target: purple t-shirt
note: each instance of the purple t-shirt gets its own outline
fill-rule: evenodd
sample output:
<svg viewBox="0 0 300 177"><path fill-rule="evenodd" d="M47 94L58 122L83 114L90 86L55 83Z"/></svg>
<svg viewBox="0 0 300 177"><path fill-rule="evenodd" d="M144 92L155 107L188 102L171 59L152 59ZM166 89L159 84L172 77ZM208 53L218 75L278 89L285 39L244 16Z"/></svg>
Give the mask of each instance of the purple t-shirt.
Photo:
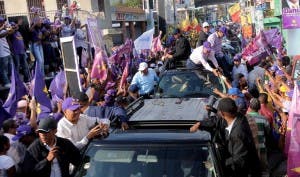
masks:
<svg viewBox="0 0 300 177"><path fill-rule="evenodd" d="M25 47L23 38L20 32L18 31L16 31L12 36L12 46L14 54L24 54L25 52Z"/></svg>
<svg viewBox="0 0 300 177"><path fill-rule="evenodd" d="M32 33L32 41L33 43L40 42L41 42L43 34L41 29L34 29L34 31Z"/></svg>

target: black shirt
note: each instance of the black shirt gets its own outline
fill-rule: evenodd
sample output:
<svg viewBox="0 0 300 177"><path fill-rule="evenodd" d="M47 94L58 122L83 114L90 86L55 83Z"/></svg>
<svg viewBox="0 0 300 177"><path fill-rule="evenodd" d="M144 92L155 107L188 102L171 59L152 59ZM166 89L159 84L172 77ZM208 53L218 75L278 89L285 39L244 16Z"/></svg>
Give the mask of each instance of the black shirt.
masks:
<svg viewBox="0 0 300 177"><path fill-rule="evenodd" d="M191 49L189 41L184 37L182 36L180 36L176 41L174 54L173 55L173 59L177 61L180 60L187 60L189 57L191 53Z"/></svg>

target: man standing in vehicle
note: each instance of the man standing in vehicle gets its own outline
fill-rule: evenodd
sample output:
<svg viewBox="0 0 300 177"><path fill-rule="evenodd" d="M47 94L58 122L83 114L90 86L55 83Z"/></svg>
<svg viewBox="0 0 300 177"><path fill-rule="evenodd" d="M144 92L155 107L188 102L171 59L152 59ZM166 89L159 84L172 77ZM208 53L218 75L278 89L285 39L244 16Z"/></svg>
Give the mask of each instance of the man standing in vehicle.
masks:
<svg viewBox="0 0 300 177"><path fill-rule="evenodd" d="M143 62L139 64L138 72L134 75L134 76L128 90L129 90L129 95L135 99L136 99L140 96L141 97L142 96L145 98L150 98L150 94L151 96L154 92L154 88L155 82L158 82L159 80L159 79L154 70L150 68L148 68L148 64L144 62Z"/></svg>
<svg viewBox="0 0 300 177"><path fill-rule="evenodd" d="M201 69L204 67L205 69L214 73L214 75L218 76L218 63L214 55L214 50L213 52L211 46L210 42L204 42L204 44L202 46L198 47L194 50L193 51L188 60L186 65L187 69ZM212 63L214 67L213 69L210 64L211 63Z"/></svg>
<svg viewBox="0 0 300 177"><path fill-rule="evenodd" d="M212 49L214 50L216 59L217 59L219 65L223 70L224 74L227 78L231 78L230 72L231 72L229 65L226 60L225 56L222 50L222 43L223 37L227 35L227 31L228 31L226 27L224 26L223 26L218 29L212 34L208 37L207 41L211 43Z"/></svg>
<svg viewBox="0 0 300 177"><path fill-rule="evenodd" d="M170 65L172 65L174 66L176 61L186 61L190 55L191 53L191 47L189 41L183 36L182 35L180 29L176 29L173 31L173 35L176 40L175 46L175 50L170 53L172 54L167 54L166 57L167 61L165 63L165 67L168 68L173 68L172 66L170 67Z"/></svg>
<svg viewBox="0 0 300 177"><path fill-rule="evenodd" d="M208 36L209 38L210 32L209 33L210 29L210 26L208 22L204 22L202 26L203 27L200 33L199 34L199 38L197 43L197 47L198 47L202 46L205 41L206 43Z"/></svg>

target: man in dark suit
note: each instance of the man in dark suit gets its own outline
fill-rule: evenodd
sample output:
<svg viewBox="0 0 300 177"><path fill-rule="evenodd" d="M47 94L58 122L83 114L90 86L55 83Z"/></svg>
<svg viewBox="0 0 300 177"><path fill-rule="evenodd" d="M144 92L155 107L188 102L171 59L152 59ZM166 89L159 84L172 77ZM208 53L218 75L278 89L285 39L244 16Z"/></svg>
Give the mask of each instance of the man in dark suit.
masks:
<svg viewBox="0 0 300 177"><path fill-rule="evenodd" d="M210 25L206 22L204 22L202 26L202 29L200 33L199 34L199 38L197 43L197 47L202 46L204 42L206 42L208 37L210 34Z"/></svg>
<svg viewBox="0 0 300 177"><path fill-rule="evenodd" d="M282 8L291 8L289 9L299 8L299 0L282 0Z"/></svg>
<svg viewBox="0 0 300 177"><path fill-rule="evenodd" d="M167 61L165 62L165 66L168 68L170 64L174 66L175 61L186 61L189 57L191 53L191 47L189 41L183 36L182 35L180 29L176 29L173 31L173 35L176 40L175 46L175 50L170 53L172 54L167 54L166 57Z"/></svg>
<svg viewBox="0 0 300 177"><path fill-rule="evenodd" d="M246 118L244 116L237 113L237 107L234 101L230 98L224 98L219 101L218 108L218 115L223 118L217 118L216 121L209 120L205 120L197 122L190 130L192 132L196 131L198 128L203 129L209 129L209 127L215 130L215 133L213 139L215 143L221 144L221 159L225 176L232 177L248 177L249 174L252 177L260 177L261 175L260 165L258 155L255 146L250 128Z"/></svg>
<svg viewBox="0 0 300 177"><path fill-rule="evenodd" d="M56 136L55 134L57 130L57 122L52 118L48 117L40 120L39 125L37 131L40 138L36 140L29 146L25 155L23 163L21 164L22 172L22 176L39 177L59 176L62 177L70 177L69 168L70 163L76 167L80 164L81 158L80 151L74 146L72 142L67 139L61 138Z"/></svg>

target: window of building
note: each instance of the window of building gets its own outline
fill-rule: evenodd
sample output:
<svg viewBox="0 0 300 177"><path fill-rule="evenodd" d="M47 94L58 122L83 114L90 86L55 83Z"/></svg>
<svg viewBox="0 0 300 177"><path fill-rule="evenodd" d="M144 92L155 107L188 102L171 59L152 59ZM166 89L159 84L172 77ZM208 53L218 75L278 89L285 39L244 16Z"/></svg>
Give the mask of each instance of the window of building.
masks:
<svg viewBox="0 0 300 177"><path fill-rule="evenodd" d="M32 14L30 10L33 7L39 8L40 10L40 14L38 15L46 17L45 16L45 11L44 0L27 0L27 4L28 10L30 13L30 20L31 22L34 16L33 12Z"/></svg>
<svg viewBox="0 0 300 177"><path fill-rule="evenodd" d="M4 1L0 1L0 15L3 17L7 16L5 14L5 12Z"/></svg>
<svg viewBox="0 0 300 177"><path fill-rule="evenodd" d="M99 12L104 12L105 10L104 0L98 0L98 8Z"/></svg>
<svg viewBox="0 0 300 177"><path fill-rule="evenodd" d="M68 0L56 0L57 4L57 9L61 10L64 4L68 4Z"/></svg>

